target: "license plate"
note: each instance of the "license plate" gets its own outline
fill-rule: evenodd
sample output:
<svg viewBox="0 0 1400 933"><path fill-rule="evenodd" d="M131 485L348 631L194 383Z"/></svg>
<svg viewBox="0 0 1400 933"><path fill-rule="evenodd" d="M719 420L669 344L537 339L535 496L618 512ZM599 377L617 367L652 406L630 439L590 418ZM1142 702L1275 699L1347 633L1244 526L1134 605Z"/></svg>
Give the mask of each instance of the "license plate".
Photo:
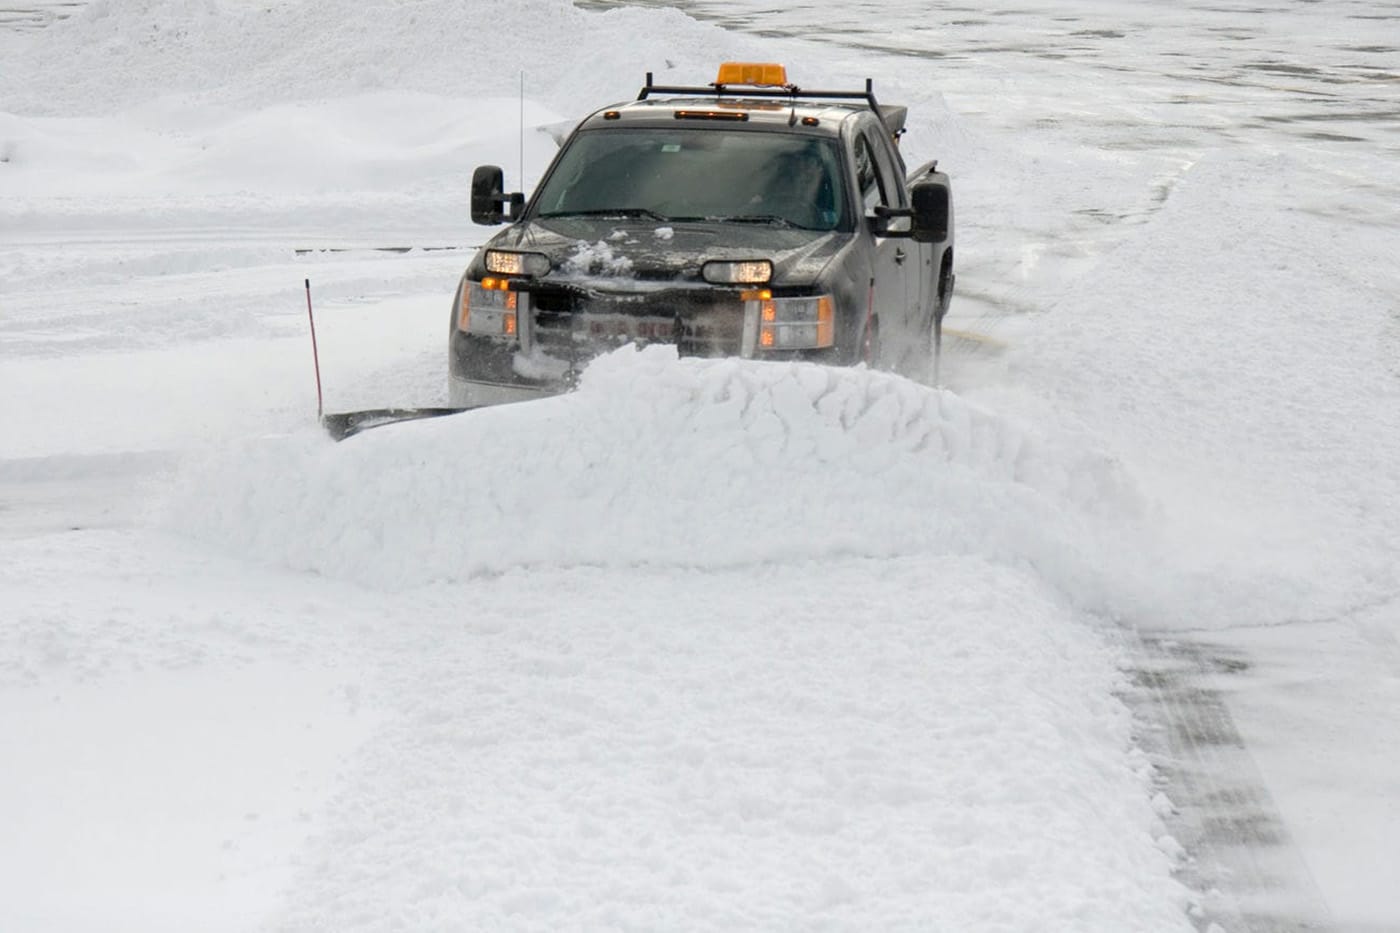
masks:
<svg viewBox="0 0 1400 933"><path fill-rule="evenodd" d="M666 318L638 317L629 315L608 315L588 314L579 316L576 320L576 332L587 340L610 340L618 342L636 341L640 343L653 342L671 342L674 338L674 321Z"/></svg>

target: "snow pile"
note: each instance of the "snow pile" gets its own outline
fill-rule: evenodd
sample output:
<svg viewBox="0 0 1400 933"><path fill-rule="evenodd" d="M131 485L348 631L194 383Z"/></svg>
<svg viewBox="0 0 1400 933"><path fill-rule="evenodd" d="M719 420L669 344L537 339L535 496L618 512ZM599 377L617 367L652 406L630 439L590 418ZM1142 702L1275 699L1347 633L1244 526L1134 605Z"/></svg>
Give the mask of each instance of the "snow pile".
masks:
<svg viewBox="0 0 1400 933"><path fill-rule="evenodd" d="M647 70L708 77L715 64L756 43L693 20L674 10L586 12L563 0L480 0L468 5L450 0L368 0L353 6L298 0L270 3L247 0L134 0L127 2L96 1L9 53L0 75L0 110L29 114L93 115L140 106L167 95L193 95L204 104L242 106L346 96L369 91L419 92L467 98L510 95L519 90L522 69L531 98L547 98L578 114L636 92ZM626 37L627 56L617 55L619 38Z"/></svg>
<svg viewBox="0 0 1400 933"><path fill-rule="evenodd" d="M576 276L620 277L630 275L633 269L633 261L628 257L616 251L610 243L601 240L592 244L582 240L575 244L574 252L564 261L563 271ZM616 232L612 238L618 238Z"/></svg>
<svg viewBox="0 0 1400 933"><path fill-rule="evenodd" d="M46 232L98 214L106 221L119 212L133 229L205 226L216 213L219 224L286 232L305 225L313 208L340 212L333 228L356 238L431 236L475 237L466 221L465 194L474 165L508 163L510 184L530 190L556 146L550 133L604 104L634 96L649 69L665 80L705 81L718 61L753 54L753 41L693 20L674 10L586 12L563 0L477 3L465 7L450 0L379 0L355 8L298 0L268 4L238 0L95 2L23 41L0 35L0 224L12 230ZM618 37L625 34L631 55L617 56Z"/></svg>
<svg viewBox="0 0 1400 933"><path fill-rule="evenodd" d="M1298 182L1310 170L1291 155L1212 155L1197 163L1150 222L1098 264L1091 289L1079 289L1054 307L1057 326L1042 327L1012 350L1014 387L981 392L982 403L1051 425L1058 432L1110 448L1162 508L1161 524L1178 584L1167 619L1193 627L1332 617L1395 599L1400 590L1400 384L1394 362L1400 336L1391 243L1369 235L1367 214ZM1144 288L1145 272L1170 286Z"/></svg>
<svg viewBox="0 0 1400 933"><path fill-rule="evenodd" d="M49 214L102 208L90 200L99 196L128 200L142 196L156 199L156 210L229 210L229 196L244 202L254 195L273 196L282 209L305 210L313 197L344 191L376 194L368 207L382 211L421 191L430 197L452 190L465 191L476 162L518 152L518 121L535 128L559 117L537 103L485 98L470 103L436 94L398 91L361 93L331 100L276 103L248 112L206 107L195 102L171 99L146 105L136 117L83 118L23 117L0 112L0 194L11 196L1 206L31 224L41 219L30 215L37 209ZM554 145L541 131L527 132L530 158L538 161L553 153ZM192 196L222 195L220 203L200 204ZM78 199L76 203L54 203L55 196Z"/></svg>
<svg viewBox="0 0 1400 933"><path fill-rule="evenodd" d="M1013 563L1028 562L1076 593L1100 584L1100 571L1112 563L1109 528L1142 508L1121 470L1103 457L1063 449L944 393L878 372L731 360L677 360L673 347L626 348L594 362L574 395L373 431L336 446L317 436L255 441L193 469L191 483L174 510L176 526L255 557L388 587L462 578L524 566L661 564L709 568L843 556L887 556L923 552L978 554Z"/></svg>

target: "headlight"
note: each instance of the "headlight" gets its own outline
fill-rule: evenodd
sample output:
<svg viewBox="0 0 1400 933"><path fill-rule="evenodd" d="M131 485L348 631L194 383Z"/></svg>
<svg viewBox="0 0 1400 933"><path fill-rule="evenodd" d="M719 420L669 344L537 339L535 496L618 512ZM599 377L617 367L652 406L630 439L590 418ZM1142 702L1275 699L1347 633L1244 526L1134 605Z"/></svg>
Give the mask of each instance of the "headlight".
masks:
<svg viewBox="0 0 1400 933"><path fill-rule="evenodd" d="M769 298L761 302L760 315L759 348L767 350L804 349L826 348L834 345L834 303L829 295L807 297Z"/></svg>
<svg viewBox="0 0 1400 933"><path fill-rule="evenodd" d="M485 262L486 270L494 274L525 276L539 276L547 274L550 269L550 263L547 257L539 253L493 250L486 251Z"/></svg>
<svg viewBox="0 0 1400 933"><path fill-rule="evenodd" d="M479 282L466 282L462 290L458 316L458 328L463 332L486 336L513 337L517 331L517 293L509 290L507 280L488 277Z"/></svg>
<svg viewBox="0 0 1400 933"><path fill-rule="evenodd" d="M772 279L772 262L766 260L727 261L712 261L705 263L702 269L702 279L713 284L764 284Z"/></svg>

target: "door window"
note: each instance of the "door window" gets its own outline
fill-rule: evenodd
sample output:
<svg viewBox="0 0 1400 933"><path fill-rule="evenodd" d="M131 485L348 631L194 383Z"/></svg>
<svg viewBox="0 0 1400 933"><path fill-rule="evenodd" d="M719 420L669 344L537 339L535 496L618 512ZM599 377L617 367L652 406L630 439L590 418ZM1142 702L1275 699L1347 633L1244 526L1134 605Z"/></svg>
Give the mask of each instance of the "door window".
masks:
<svg viewBox="0 0 1400 933"><path fill-rule="evenodd" d="M886 194L888 186L880 170L870 142L866 134L862 131L856 138L854 148L854 158L858 183L866 214L870 213L876 205L888 205Z"/></svg>

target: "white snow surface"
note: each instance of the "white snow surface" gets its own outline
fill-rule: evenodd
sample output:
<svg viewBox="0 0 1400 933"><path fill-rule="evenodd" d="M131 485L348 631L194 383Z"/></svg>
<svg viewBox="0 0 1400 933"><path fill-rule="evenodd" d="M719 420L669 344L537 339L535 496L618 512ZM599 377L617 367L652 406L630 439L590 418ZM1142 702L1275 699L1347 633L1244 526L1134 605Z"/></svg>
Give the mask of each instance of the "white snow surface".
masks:
<svg viewBox="0 0 1400 933"><path fill-rule="evenodd" d="M1231 687L1231 706L1323 905L1317 920L1344 930L1394 929L1400 684L1400 146L1393 125L1400 52L1374 37L1384 2L1159 5L1088 0L928 13L924 3L818 4L787 10L747 1L584 9L562 0L307 2L97 0L41 30L0 33L0 822L0 930L878 929L1188 931L1213 922L1173 871L1192 858L1171 836L1172 805L1125 697L1143 633L1241 649L1254 667ZM951 324L1006 345L1001 353L951 351L942 388L864 369L677 359L668 348L622 349L596 362L569 396L375 430L335 445L314 427L303 279L313 280L328 409L443 403L445 317L458 275L483 233L466 222L470 169L494 161L527 190L548 163L558 125L634 93L647 69L669 82L702 83L726 59L786 61L797 80L835 87L874 77L882 99L910 104L908 158L938 157L958 191L959 287ZM627 244L584 246L616 267Z"/></svg>
<svg viewBox="0 0 1400 933"><path fill-rule="evenodd" d="M1152 491L1173 556L1191 578L1163 623L1191 627L1226 616L1235 624L1335 617L1394 600L1400 587L1400 370L1395 365L1398 308L1385 256L1337 207L1298 187L1308 168L1289 154L1207 156L1183 179L1146 230L1105 257L1094 273L1094 288L1061 299L1052 309L1065 323L1031 334L1012 354L1018 385L1036 384L1042 393L1034 403L1048 419L1069 412L1072 426L1098 434L1110 429L1130 476ZM1143 294L1144 268L1172 283L1169 289ZM1299 209L1280 212L1276 205L1297 200ZM1200 217L1213 213L1220 219L1203 227Z"/></svg>

